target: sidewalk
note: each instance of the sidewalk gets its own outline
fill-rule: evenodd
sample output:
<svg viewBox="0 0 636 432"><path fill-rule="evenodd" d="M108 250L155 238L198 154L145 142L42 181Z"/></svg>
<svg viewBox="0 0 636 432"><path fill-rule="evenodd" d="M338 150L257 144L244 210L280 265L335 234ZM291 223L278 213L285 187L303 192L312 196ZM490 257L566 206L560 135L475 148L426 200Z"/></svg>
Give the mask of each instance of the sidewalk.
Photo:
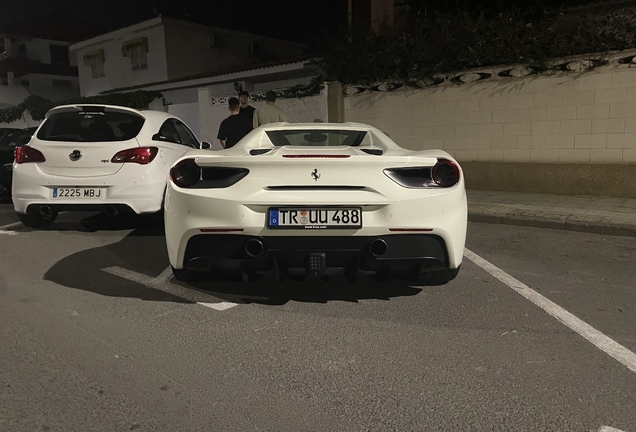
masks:
<svg viewBox="0 0 636 432"><path fill-rule="evenodd" d="M534 193L524 193L477 190L467 190L468 202L469 221L478 222L495 223L587 232L612 235L629 236L636 236L636 199L589 196L572 196Z"/></svg>

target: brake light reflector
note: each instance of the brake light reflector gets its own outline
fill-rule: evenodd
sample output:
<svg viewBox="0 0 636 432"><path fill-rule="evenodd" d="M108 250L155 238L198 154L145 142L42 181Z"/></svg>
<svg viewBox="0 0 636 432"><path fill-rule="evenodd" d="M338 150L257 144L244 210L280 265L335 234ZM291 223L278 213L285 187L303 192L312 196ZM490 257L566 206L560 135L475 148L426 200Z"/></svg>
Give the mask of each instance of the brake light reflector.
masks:
<svg viewBox="0 0 636 432"><path fill-rule="evenodd" d="M14 157L17 164L28 163L41 162L45 162L46 160L43 154L38 150L34 148L27 145L23 145L15 148L14 153Z"/></svg>
<svg viewBox="0 0 636 432"><path fill-rule="evenodd" d="M110 162L115 163L135 163L143 165L151 163L157 155L158 151L158 147L138 147L120 151L114 155Z"/></svg>
<svg viewBox="0 0 636 432"><path fill-rule="evenodd" d="M441 187L450 187L455 185L459 182L460 176L460 170L457 164L450 160L442 158L438 158L438 161L432 170L431 177L434 182Z"/></svg>
<svg viewBox="0 0 636 432"><path fill-rule="evenodd" d="M351 156L349 155L343 155L313 154L308 154L304 155L283 155L283 158L348 158Z"/></svg>
<svg viewBox="0 0 636 432"><path fill-rule="evenodd" d="M200 167L196 163L195 159L189 158L180 161L170 169L170 178L173 183L180 188L188 188L199 182L201 175Z"/></svg>

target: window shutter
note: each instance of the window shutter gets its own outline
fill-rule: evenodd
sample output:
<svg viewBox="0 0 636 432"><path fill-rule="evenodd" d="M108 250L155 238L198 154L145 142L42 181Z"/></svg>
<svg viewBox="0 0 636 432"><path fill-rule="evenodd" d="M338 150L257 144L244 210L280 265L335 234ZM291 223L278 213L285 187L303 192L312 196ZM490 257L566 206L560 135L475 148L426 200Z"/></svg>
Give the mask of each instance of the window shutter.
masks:
<svg viewBox="0 0 636 432"><path fill-rule="evenodd" d="M147 53L148 51L148 41L147 37L141 37L133 39L127 41L123 43L121 49L122 54L123 58L128 56L128 47L135 45L140 45L140 47L143 51Z"/></svg>

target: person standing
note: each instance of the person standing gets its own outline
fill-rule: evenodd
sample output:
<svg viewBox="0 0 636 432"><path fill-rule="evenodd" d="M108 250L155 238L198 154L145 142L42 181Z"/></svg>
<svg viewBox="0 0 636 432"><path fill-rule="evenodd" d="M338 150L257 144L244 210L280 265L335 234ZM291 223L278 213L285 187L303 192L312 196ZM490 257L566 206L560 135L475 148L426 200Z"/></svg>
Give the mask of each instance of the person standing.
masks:
<svg viewBox="0 0 636 432"><path fill-rule="evenodd" d="M238 93L240 103L240 107L239 114L246 117L251 125L253 121L253 116L255 108L248 104L249 100L249 92L243 90Z"/></svg>
<svg viewBox="0 0 636 432"><path fill-rule="evenodd" d="M275 106L277 96L275 92L270 90L266 93L265 104L260 107L254 112L253 121L253 127L256 128L265 124L279 122L287 122L288 120L287 116L279 107Z"/></svg>
<svg viewBox="0 0 636 432"><path fill-rule="evenodd" d="M217 137L224 149L230 148L233 146L252 130L252 125L246 117L239 114L240 110L240 103L237 98L231 97L228 102L229 108L231 115L222 121L220 125Z"/></svg>

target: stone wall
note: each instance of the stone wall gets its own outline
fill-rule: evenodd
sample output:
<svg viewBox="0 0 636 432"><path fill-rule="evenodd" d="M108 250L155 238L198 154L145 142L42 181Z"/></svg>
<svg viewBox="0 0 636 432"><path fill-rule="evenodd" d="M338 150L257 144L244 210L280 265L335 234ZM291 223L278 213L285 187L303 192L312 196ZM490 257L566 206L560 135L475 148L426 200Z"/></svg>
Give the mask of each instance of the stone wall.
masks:
<svg viewBox="0 0 636 432"><path fill-rule="evenodd" d="M632 62L636 50L611 54L606 65L592 70L586 70L586 59L562 59L562 67L567 70L519 77L510 76L510 71L523 76L523 69L507 67L473 71L445 79L441 84L423 88L402 88L391 91L377 91L382 89L345 88L345 94L358 93L344 98L345 120L371 124L381 129L402 146L411 149L442 148L463 163L471 163L477 177L480 163L519 164L636 164L636 64ZM473 182L473 187L510 190L519 190L519 186L504 185L494 175L492 181L482 176ZM523 171L528 175L519 179L521 184L530 183L535 174L532 165ZM559 184L533 191L560 193ZM571 182L578 183L577 167L569 167ZM590 193L589 188L569 189L572 193ZM604 191L600 186L599 194L617 194ZM502 170L513 168L501 165ZM636 179L636 165L633 170Z"/></svg>

